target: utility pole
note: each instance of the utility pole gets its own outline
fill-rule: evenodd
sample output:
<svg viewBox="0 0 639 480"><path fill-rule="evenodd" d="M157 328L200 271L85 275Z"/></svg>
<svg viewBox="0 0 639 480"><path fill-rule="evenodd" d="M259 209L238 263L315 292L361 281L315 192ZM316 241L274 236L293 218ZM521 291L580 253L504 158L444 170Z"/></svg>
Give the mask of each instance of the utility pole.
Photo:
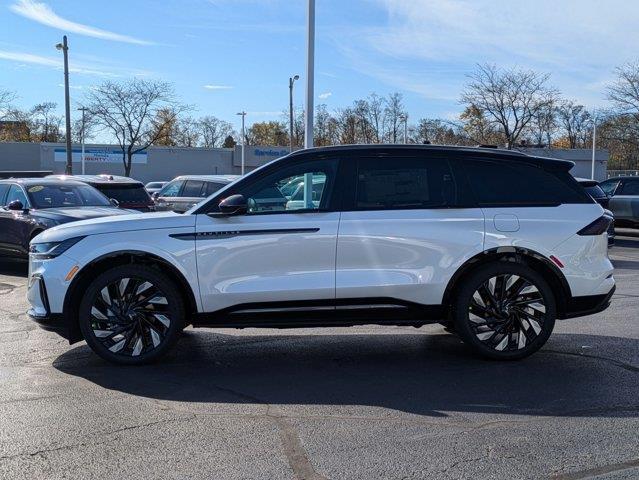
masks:
<svg viewBox="0 0 639 480"><path fill-rule="evenodd" d="M70 104L69 85L68 49L67 36L63 35L63 43L57 43L56 48L63 51L64 65L64 76L65 98L66 135L66 165L65 174L70 175L72 174L72 154L71 131Z"/></svg>
<svg viewBox="0 0 639 480"><path fill-rule="evenodd" d="M294 133L294 111L293 90L295 81L299 80L299 74L289 78L289 103L290 125L290 152L293 153L294 143L294 139L293 141Z"/></svg>
<svg viewBox="0 0 639 480"><path fill-rule="evenodd" d="M404 144L407 144L408 142L408 131L407 126L408 116L407 114L403 114L401 118L404 124Z"/></svg>
<svg viewBox="0 0 639 480"><path fill-rule="evenodd" d="M315 0L308 0L308 13L307 36L307 60L306 83L306 109L305 142L305 148L312 148L314 144L313 139L314 105L314 64L315 42Z"/></svg>
<svg viewBox="0 0 639 480"><path fill-rule="evenodd" d="M85 112L89 109L85 107L78 108L78 110L82 112L81 127L81 170L82 175L86 174L85 173Z"/></svg>
<svg viewBox="0 0 639 480"><path fill-rule="evenodd" d="M242 112L239 112L236 114L242 117L241 132L241 175L244 175L245 171L245 117L247 113L243 110Z"/></svg>

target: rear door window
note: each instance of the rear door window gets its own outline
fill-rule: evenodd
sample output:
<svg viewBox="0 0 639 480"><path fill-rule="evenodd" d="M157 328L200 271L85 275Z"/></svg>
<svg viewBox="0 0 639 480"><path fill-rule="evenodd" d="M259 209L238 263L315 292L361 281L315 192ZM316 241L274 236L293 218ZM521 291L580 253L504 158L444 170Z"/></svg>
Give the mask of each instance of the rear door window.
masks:
<svg viewBox="0 0 639 480"><path fill-rule="evenodd" d="M181 196L184 197L205 197L204 182L200 180L187 180L182 191Z"/></svg>
<svg viewBox="0 0 639 480"><path fill-rule="evenodd" d="M469 182L481 206L553 206L563 204L593 203L592 199L568 172L560 171L548 171L539 166L515 160L494 161L488 160L464 160L463 164L467 173Z"/></svg>
<svg viewBox="0 0 639 480"><path fill-rule="evenodd" d="M442 159L430 159L408 156L400 157L361 158L358 162L355 205L355 209L360 210L421 209L448 207L455 203L455 185L452 173L448 162Z"/></svg>
<svg viewBox="0 0 639 480"><path fill-rule="evenodd" d="M617 194L624 195L639 195L639 179L627 179L623 181L623 183L620 192Z"/></svg>

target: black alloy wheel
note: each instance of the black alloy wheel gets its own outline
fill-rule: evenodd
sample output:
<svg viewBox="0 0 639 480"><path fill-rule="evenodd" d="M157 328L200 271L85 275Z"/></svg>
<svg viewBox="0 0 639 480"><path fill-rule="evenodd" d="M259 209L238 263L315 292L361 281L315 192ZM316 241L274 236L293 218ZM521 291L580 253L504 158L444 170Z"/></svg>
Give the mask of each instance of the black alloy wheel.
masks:
<svg viewBox="0 0 639 480"><path fill-rule="evenodd" d="M517 359L522 358L538 350L547 340L554 327L556 312L554 297L546 281L538 273L524 265L503 263L485 267L472 274L461 290L455 309L455 324L462 339L474 349L485 356L497 359Z"/></svg>
<svg viewBox="0 0 639 480"><path fill-rule="evenodd" d="M182 299L174 284L162 274L149 267L143 266L122 266L107 271L97 277L91 284L82 302L80 310L80 327L85 338L90 347L103 358L117 363L136 364L145 363L158 357L173 343L181 330L184 319Z"/></svg>

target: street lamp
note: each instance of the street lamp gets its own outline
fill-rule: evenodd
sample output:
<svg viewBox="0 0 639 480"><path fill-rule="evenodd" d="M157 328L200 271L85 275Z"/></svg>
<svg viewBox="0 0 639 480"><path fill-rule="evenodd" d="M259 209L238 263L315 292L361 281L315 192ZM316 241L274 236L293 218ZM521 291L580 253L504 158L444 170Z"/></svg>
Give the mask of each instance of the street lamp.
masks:
<svg viewBox="0 0 639 480"><path fill-rule="evenodd" d="M596 149L596 130L597 118L596 111L593 117L592 147L592 151L591 174L591 179L595 181L595 171Z"/></svg>
<svg viewBox="0 0 639 480"><path fill-rule="evenodd" d="M307 57L306 86L306 103L305 148L313 148L313 131L314 109L314 64L315 42L315 0L308 0L307 37Z"/></svg>
<svg viewBox="0 0 639 480"><path fill-rule="evenodd" d="M245 117L247 113L243 111L236 114L242 117L241 132L241 175L244 175L245 171Z"/></svg>
<svg viewBox="0 0 639 480"><path fill-rule="evenodd" d="M66 126L66 167L65 172L68 176L72 174L72 155L71 132L70 105L69 90L69 79L68 56L68 48L67 37L66 34L63 38L63 42L56 45L56 49L63 51L64 65L65 106Z"/></svg>
<svg viewBox="0 0 639 480"><path fill-rule="evenodd" d="M81 127L81 172L83 176L85 173L85 112L89 109L86 107L81 107L77 110L82 112Z"/></svg>
<svg viewBox="0 0 639 480"><path fill-rule="evenodd" d="M299 74L289 78L289 98L290 130L290 152L293 153L294 143L293 137L294 133L294 111L293 94L294 82L300 79Z"/></svg>
<svg viewBox="0 0 639 480"><path fill-rule="evenodd" d="M400 116L400 120L404 123L404 144L407 144L408 142L408 130L407 126L408 116L407 114L403 114Z"/></svg>

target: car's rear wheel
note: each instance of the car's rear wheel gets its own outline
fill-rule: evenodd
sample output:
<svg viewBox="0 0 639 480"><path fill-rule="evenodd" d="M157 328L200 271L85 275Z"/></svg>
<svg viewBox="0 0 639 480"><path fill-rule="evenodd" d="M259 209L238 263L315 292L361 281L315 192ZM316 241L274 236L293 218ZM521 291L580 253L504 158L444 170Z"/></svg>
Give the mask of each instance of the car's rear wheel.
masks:
<svg viewBox="0 0 639 480"><path fill-rule="evenodd" d="M457 332L464 342L476 352L488 358L504 360L521 359L539 350L546 342L553 330L556 316L556 304L554 296L548 284L540 274L525 265L509 262L500 262L482 267L470 274L458 292L453 309L454 324Z"/></svg>
<svg viewBox="0 0 639 480"><path fill-rule="evenodd" d="M97 276L89 286L80 305L79 316L80 328L85 339L94 352L110 362L133 365L147 363L156 359L165 353L176 340L184 324L184 308L181 296L174 283L167 277L149 266L125 265L112 268Z"/></svg>

